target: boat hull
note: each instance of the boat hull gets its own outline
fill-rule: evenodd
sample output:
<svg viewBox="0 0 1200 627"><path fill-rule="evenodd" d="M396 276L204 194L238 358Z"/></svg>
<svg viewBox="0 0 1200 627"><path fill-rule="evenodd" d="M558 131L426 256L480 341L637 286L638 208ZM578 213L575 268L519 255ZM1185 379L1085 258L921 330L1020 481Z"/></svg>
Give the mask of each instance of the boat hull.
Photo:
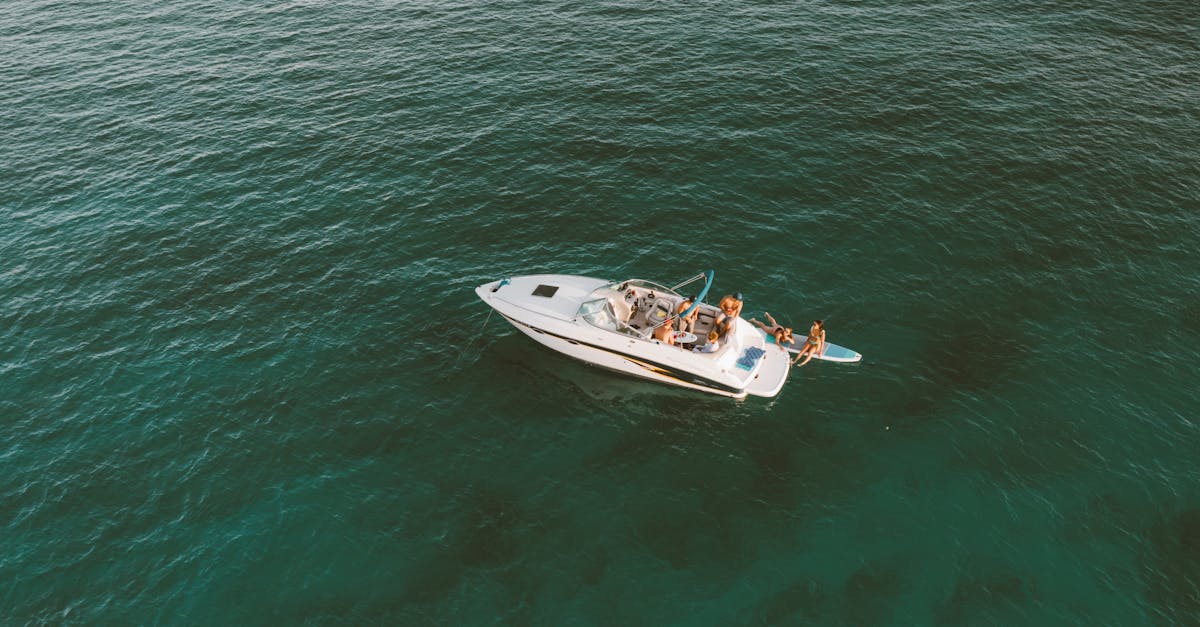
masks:
<svg viewBox="0 0 1200 627"><path fill-rule="evenodd" d="M746 390L727 387L713 382L698 382L695 375L680 371L668 365L637 356L621 353L615 350L591 345L556 335L504 316L514 327L535 341L555 351L588 364L624 374L662 383L735 398L745 398L747 394Z"/></svg>

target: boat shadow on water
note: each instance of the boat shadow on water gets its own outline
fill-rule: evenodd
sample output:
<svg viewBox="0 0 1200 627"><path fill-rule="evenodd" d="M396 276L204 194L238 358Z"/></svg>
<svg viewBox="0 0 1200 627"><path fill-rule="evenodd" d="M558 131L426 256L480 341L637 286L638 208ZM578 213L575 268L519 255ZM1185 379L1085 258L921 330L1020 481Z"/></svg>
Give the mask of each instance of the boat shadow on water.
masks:
<svg viewBox="0 0 1200 627"><path fill-rule="evenodd" d="M548 386L572 386L594 400L613 402L627 401L636 398L639 402L676 401L723 406L742 403L745 399L733 399L716 397L697 391L666 386L619 372L581 362L529 341L518 332L495 339L481 352L479 368L495 368L486 362L497 361L522 375L518 384L537 386L544 389Z"/></svg>

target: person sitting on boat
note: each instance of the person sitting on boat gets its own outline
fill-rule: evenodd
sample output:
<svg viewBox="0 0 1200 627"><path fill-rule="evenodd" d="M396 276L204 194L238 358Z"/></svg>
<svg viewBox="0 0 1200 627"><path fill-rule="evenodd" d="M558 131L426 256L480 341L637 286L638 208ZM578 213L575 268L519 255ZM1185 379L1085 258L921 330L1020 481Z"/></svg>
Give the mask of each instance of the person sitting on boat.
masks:
<svg viewBox="0 0 1200 627"><path fill-rule="evenodd" d="M679 318L679 330L690 333L694 332L694 326L699 313L699 309L697 306L688 316ZM682 316L682 314L696 302L697 296L693 295L684 299L677 308L676 314Z"/></svg>
<svg viewBox="0 0 1200 627"><path fill-rule="evenodd" d="M674 333L674 317L663 321L659 326L654 329L652 337L665 344L675 346Z"/></svg>
<svg viewBox="0 0 1200 627"><path fill-rule="evenodd" d="M734 294L723 297L719 303L719 307L721 311L716 318L716 328L722 337L732 329L735 320L740 314L743 304L742 294L739 292Z"/></svg>
<svg viewBox="0 0 1200 627"><path fill-rule="evenodd" d="M822 320L815 320L811 327L804 347L792 362L794 364L802 358L805 360L798 367L807 364L814 354L822 354L825 347L826 335Z"/></svg>
<svg viewBox="0 0 1200 627"><path fill-rule="evenodd" d="M749 319L748 321L770 335L774 337L776 343L780 349L786 352L785 344L790 345L795 344L792 327L785 327L777 322L768 312L764 312L764 315L770 323L769 326L753 318Z"/></svg>
<svg viewBox="0 0 1200 627"><path fill-rule="evenodd" d="M708 332L707 341L703 346L697 347L692 349L692 352L703 353L713 353L720 349L719 340L719 334L715 329Z"/></svg>

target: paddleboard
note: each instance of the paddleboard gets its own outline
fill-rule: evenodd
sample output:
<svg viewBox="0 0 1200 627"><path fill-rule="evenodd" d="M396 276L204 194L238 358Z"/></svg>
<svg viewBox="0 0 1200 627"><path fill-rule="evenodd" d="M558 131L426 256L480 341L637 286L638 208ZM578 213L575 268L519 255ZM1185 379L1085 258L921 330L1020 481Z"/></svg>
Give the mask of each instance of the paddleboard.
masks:
<svg viewBox="0 0 1200 627"><path fill-rule="evenodd" d="M862 358L861 354L847 348L826 341L824 350L821 354L814 353L812 358L828 361L849 363L847 362L859 362ZM783 346L789 353L798 354L802 350L806 341L806 336L796 336L794 343L786 344ZM774 344L775 340L774 336L767 334L763 331L766 341L770 344Z"/></svg>

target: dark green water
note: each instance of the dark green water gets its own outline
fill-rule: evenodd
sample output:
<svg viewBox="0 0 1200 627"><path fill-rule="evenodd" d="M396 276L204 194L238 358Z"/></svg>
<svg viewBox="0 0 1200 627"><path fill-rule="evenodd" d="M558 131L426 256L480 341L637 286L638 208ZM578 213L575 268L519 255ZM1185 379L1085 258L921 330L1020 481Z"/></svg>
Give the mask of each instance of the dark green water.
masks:
<svg viewBox="0 0 1200 627"><path fill-rule="evenodd" d="M0 622L146 624L957 624L1195 624L1200 613L1200 194L1200 12L1184 0L1037 3L1017 0L894 2L326 2L8 0L0 13ZM506 275L549 272L673 282L712 266L718 293L745 292L747 314L828 321L830 339L865 353L862 365L814 363L793 372L780 397L734 402L599 373L534 345L475 300L473 286Z"/></svg>

